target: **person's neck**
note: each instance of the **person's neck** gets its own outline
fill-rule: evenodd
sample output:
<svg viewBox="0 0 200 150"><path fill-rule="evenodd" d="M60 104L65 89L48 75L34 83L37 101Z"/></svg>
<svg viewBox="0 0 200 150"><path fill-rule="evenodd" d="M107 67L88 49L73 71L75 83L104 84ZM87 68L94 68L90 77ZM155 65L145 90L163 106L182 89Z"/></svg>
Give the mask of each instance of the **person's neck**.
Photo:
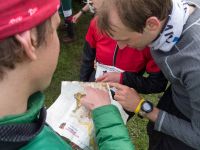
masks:
<svg viewBox="0 0 200 150"><path fill-rule="evenodd" d="M153 41L157 40L158 37L159 39L160 34L160 32L161 34L163 30L166 25L166 24L168 20L166 17L165 19L161 21L161 26L158 33L156 37ZM189 6L189 12L190 16L195 10L197 8L194 6Z"/></svg>
<svg viewBox="0 0 200 150"><path fill-rule="evenodd" d="M1 82L0 80L0 117L6 116L9 115L15 115L23 113L27 110L27 102L29 97L31 93L30 87L29 86L27 77L22 74L24 73L19 74L19 72L11 71L10 70L8 74L5 74L4 78Z"/></svg>
<svg viewBox="0 0 200 150"><path fill-rule="evenodd" d="M189 8L189 13L190 15L195 11L196 7L192 5L190 5Z"/></svg>
<svg viewBox="0 0 200 150"><path fill-rule="evenodd" d="M164 28L165 27L168 20L167 17L165 20L164 18L161 22L160 20L160 24L161 24L159 29L158 29L157 33L154 37L153 41L151 41L151 43L155 41L159 38L161 33L163 32Z"/></svg>

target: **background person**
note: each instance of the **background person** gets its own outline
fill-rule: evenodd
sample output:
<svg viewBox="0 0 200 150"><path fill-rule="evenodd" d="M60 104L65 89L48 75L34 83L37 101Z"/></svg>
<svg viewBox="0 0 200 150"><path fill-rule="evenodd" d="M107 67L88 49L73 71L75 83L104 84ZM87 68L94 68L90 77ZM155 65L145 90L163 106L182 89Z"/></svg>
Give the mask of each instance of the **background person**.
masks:
<svg viewBox="0 0 200 150"><path fill-rule="evenodd" d="M64 27L62 27L62 31L63 30L67 33L62 37L62 41L65 43L69 43L74 41L75 39L75 31L74 24L72 20L72 0L62 0L61 3L62 3L61 5L61 9L63 13L64 19Z"/></svg>

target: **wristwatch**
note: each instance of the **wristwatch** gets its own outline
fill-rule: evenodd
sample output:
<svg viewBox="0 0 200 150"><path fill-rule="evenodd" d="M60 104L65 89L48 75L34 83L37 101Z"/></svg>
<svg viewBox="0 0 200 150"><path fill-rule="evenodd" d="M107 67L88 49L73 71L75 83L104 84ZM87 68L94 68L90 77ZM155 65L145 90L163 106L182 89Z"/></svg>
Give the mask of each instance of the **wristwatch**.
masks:
<svg viewBox="0 0 200 150"><path fill-rule="evenodd" d="M141 105L141 107L139 113L140 117L146 117L147 114L153 111L153 103L149 102L151 101L145 100Z"/></svg>

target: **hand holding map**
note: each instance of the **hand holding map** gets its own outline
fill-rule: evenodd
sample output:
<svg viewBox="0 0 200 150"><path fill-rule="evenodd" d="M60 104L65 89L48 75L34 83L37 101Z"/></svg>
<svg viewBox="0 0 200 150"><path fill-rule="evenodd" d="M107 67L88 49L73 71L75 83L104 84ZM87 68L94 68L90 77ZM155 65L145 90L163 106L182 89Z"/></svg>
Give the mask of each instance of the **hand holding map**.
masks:
<svg viewBox="0 0 200 150"><path fill-rule="evenodd" d="M97 89L89 87L85 87L86 95L87 96L82 97L81 102L82 105L86 107L90 110L92 110L98 107L101 107L102 106L111 104L111 101L108 91L104 91Z"/></svg>
<svg viewBox="0 0 200 150"><path fill-rule="evenodd" d="M104 83L94 83L96 82L86 83L74 81L73 82L67 81L62 82L61 93L57 99L50 107L47 111L47 122L57 133L66 138L77 145L81 148L85 150L96 150L97 146L95 143L95 135L93 122L90 109L91 110L97 107L110 104L117 106L125 123L127 119L127 115L122 108L120 104L112 99L108 84Z"/></svg>

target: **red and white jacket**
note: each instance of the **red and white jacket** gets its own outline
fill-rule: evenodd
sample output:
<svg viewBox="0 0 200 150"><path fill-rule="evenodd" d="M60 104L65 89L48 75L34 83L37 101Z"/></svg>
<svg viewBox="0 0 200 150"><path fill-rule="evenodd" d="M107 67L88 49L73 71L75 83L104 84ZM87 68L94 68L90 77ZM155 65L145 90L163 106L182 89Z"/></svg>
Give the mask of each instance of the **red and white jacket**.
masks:
<svg viewBox="0 0 200 150"><path fill-rule="evenodd" d="M147 47L143 50L139 50L127 47L123 49L116 49L118 43L106 35L101 33L98 29L96 22L97 16L91 20L86 37L83 56L81 69L80 76L81 81L94 81L94 60L102 64L114 66L125 71L121 76L121 83L130 87L135 88L138 92L145 93L155 93L163 91L167 85L167 81L154 61L151 55L149 47ZM143 77L144 72L147 72L149 74L148 77Z"/></svg>

